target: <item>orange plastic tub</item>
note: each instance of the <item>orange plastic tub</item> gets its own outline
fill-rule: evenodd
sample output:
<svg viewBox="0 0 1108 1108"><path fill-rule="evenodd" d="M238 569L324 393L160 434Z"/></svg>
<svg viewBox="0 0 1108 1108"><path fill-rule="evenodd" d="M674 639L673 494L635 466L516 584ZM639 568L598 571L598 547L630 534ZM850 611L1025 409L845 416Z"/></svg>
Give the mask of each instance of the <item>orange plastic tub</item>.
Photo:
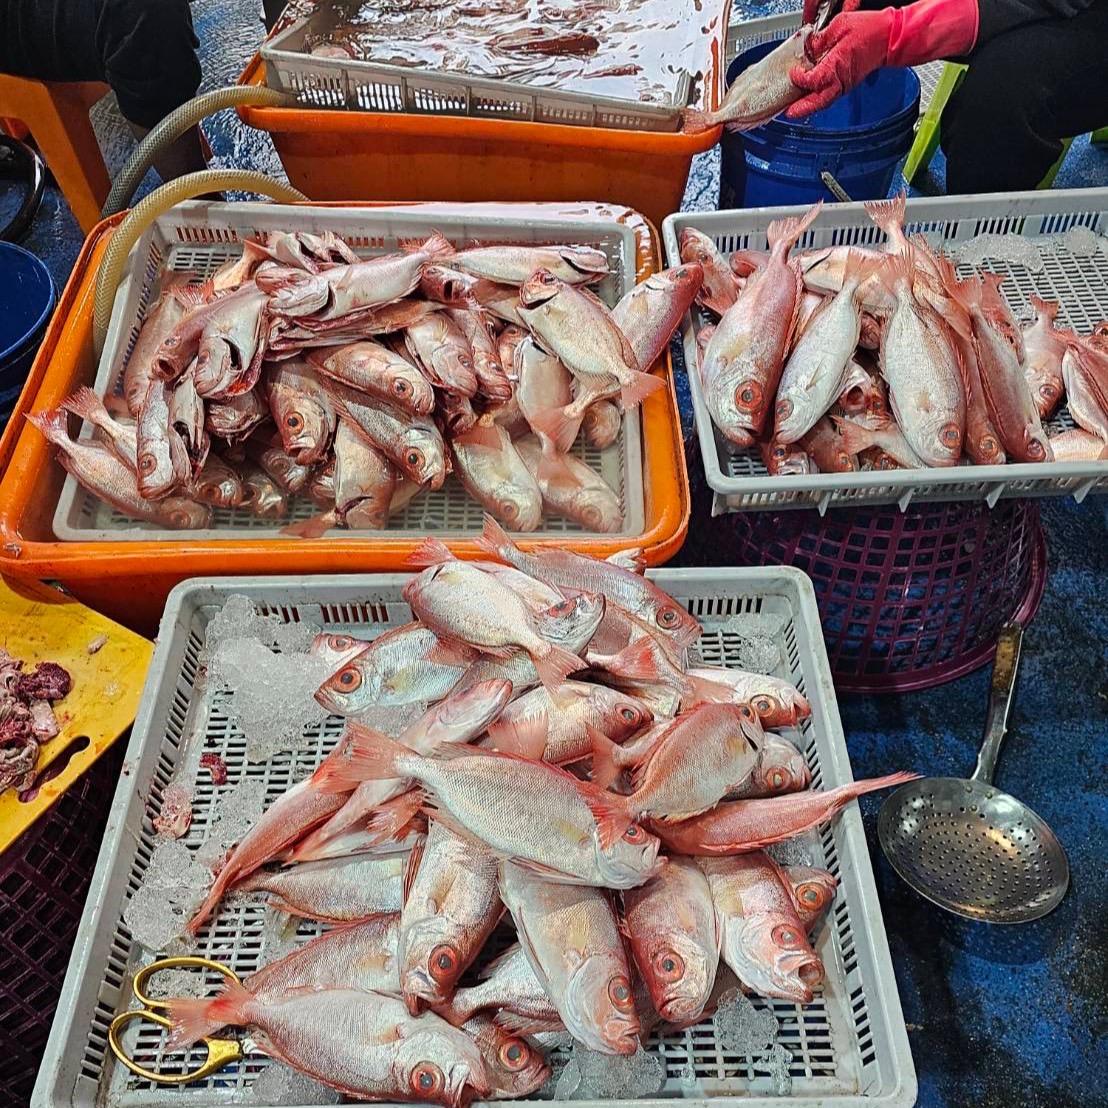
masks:
<svg viewBox="0 0 1108 1108"><path fill-rule="evenodd" d="M0 573L12 577L59 581L85 603L142 634L154 634L169 591L181 581L194 576L239 575L250 578L266 575L401 571L414 540L377 535L319 539L269 538L206 541L178 540L99 542L59 542L52 531L52 520L65 475L40 433L25 421L25 413L54 408L80 385L93 383L97 366L92 351L92 321L95 275L107 243L121 216L95 226L79 257L0 446L0 457L9 463L0 482ZM645 526L641 535L573 540L574 549L603 558L622 548L642 547L649 565L661 564L677 553L687 533L690 507L688 478L668 352L653 369L670 386L647 399L641 410ZM661 265L657 231L637 213L610 205L512 205L512 217L542 219L553 215L595 218L600 212L634 227L639 281ZM526 549L565 544L566 535L520 541ZM448 542L459 556L477 557L479 552L471 539ZM453 205L426 205L430 209L457 210Z"/></svg>
<svg viewBox="0 0 1108 1108"><path fill-rule="evenodd" d="M375 199L485 201L572 201L603 198L641 212L656 225L680 207L693 156L714 147L720 138L721 127L694 135L677 132L650 132L461 117L331 110L241 106L237 110L244 123L270 134L292 185L316 200ZM710 72L702 84L704 106L716 106L723 66L721 42L713 42ZM238 80L241 85L264 85L264 62L256 55Z"/></svg>

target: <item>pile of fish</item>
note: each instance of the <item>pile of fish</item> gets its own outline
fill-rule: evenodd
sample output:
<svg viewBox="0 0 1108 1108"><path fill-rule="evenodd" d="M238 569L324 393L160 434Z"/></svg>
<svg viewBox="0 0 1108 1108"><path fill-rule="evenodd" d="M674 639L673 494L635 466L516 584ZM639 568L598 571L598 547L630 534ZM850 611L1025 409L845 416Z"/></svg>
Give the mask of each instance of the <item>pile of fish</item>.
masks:
<svg viewBox="0 0 1108 1108"><path fill-rule="evenodd" d="M56 411L29 416L59 451L59 460L81 485L128 517L180 530L208 528L213 508L238 508L270 520L288 516L290 496L307 494L323 512L288 528L293 535L316 536L333 527L380 529L420 492L440 489L450 472L485 509L513 531L535 531L547 516L564 517L591 531L614 532L624 526L620 497L591 467L569 453L580 432L596 450L613 446L621 431L621 415L666 384L649 372L701 286L699 266L680 266L640 282L611 311L589 288L609 275L608 257L593 247L496 245L457 250L438 231L398 252L361 261L339 237L296 232L246 242L242 253L200 286L170 285L149 310L122 375L124 414L112 414L93 390L82 389ZM94 425L100 438L73 440L68 434L67 410Z"/></svg>
<svg viewBox="0 0 1108 1108"><path fill-rule="evenodd" d="M884 469L1098 460L1108 454L1108 342L1103 335L1081 336L1053 325L1061 306L1032 296L1035 320L1021 327L999 289L1004 277L984 271L959 279L952 263L920 237L905 235L905 197L868 204L865 209L887 237L880 249L846 245L798 251L793 248L820 212L818 205L801 217L774 221L767 230L768 251L739 250L726 259L707 236L689 227L681 233L681 259L702 266L704 278L698 302L716 321L698 329L698 371L704 400L715 426L736 447L757 447L770 474L788 475ZM1075 427L1048 434L1043 422L1056 416L1064 401Z"/></svg>
<svg viewBox="0 0 1108 1108"><path fill-rule="evenodd" d="M65 668L55 662L39 662L31 672L24 672L24 663L0 647L0 796L9 788L21 793L34 785L36 763L41 745L59 734L60 728L53 709L53 704L63 699L73 686L71 676Z"/></svg>
<svg viewBox="0 0 1108 1108"><path fill-rule="evenodd" d="M479 562L458 561L438 540L427 539L412 559L424 568L403 589L414 619L369 643L343 635L318 635L312 650L335 670L316 695L324 707L349 719L343 737L312 775L279 797L227 856L188 930L219 927L219 903L232 891L265 891L272 907L335 927L215 998L171 1001L172 1042L180 1047L226 1024L248 1026L259 1048L356 1098L463 1103L474 1096L527 1096L549 1076L541 1045L566 1033L592 1051L629 1056L658 1025L688 1026L712 1011L722 961L749 992L810 1003L825 971L811 940L835 894L836 878L821 869L779 865L763 848L815 828L863 793L913 778L902 773L816 792L802 752L773 728L792 728L812 713L804 695L781 678L687 662L702 628L685 607L647 579L627 554L602 562L565 551L525 553L488 517ZM406 728L390 737L358 721L374 710L416 704ZM503 935L502 916L514 927L514 942Z"/></svg>

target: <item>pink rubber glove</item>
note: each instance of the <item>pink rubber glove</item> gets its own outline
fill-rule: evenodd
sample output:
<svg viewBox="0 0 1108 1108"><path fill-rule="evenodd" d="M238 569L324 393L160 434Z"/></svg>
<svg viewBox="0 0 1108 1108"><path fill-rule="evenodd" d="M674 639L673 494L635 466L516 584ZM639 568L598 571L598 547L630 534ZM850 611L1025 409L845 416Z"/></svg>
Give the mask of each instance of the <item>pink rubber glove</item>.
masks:
<svg viewBox="0 0 1108 1108"><path fill-rule="evenodd" d="M912 66L944 57L964 55L972 49L977 37L979 16L977 0L919 0L902 8L845 12L836 16L824 31L811 34L806 51L817 63L811 68L794 67L790 74L793 84L808 93L785 112L790 119L802 118L829 105L841 95L856 86L871 73L884 66Z"/></svg>

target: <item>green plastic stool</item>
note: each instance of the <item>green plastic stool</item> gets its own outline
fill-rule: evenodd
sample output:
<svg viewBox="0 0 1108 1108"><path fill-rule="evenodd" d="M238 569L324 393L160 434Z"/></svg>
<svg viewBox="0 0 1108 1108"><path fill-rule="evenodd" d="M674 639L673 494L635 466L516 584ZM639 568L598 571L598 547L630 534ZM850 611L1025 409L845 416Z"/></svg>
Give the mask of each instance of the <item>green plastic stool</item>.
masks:
<svg viewBox="0 0 1108 1108"><path fill-rule="evenodd" d="M945 63L926 109L919 119L913 144L906 159L903 171L904 179L912 185L917 175L928 167L939 144L941 117L946 104L963 79L968 66L958 63ZM1072 143L1072 138L1063 139L1063 147L1059 156L1036 187L1040 189L1050 189ZM1091 142L1095 145L1108 147L1108 126L1092 133Z"/></svg>

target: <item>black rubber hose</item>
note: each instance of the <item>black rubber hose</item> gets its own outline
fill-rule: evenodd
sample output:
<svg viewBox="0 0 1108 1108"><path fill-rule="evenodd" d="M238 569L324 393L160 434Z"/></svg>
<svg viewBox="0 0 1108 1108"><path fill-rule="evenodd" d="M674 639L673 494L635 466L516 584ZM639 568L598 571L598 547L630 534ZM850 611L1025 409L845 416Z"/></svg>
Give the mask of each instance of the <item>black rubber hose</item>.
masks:
<svg viewBox="0 0 1108 1108"><path fill-rule="evenodd" d="M26 235L40 207L45 187L46 169L38 152L25 143L9 136L0 134L0 177L21 178L26 182L26 194L18 211L0 231L0 241L18 242Z"/></svg>

